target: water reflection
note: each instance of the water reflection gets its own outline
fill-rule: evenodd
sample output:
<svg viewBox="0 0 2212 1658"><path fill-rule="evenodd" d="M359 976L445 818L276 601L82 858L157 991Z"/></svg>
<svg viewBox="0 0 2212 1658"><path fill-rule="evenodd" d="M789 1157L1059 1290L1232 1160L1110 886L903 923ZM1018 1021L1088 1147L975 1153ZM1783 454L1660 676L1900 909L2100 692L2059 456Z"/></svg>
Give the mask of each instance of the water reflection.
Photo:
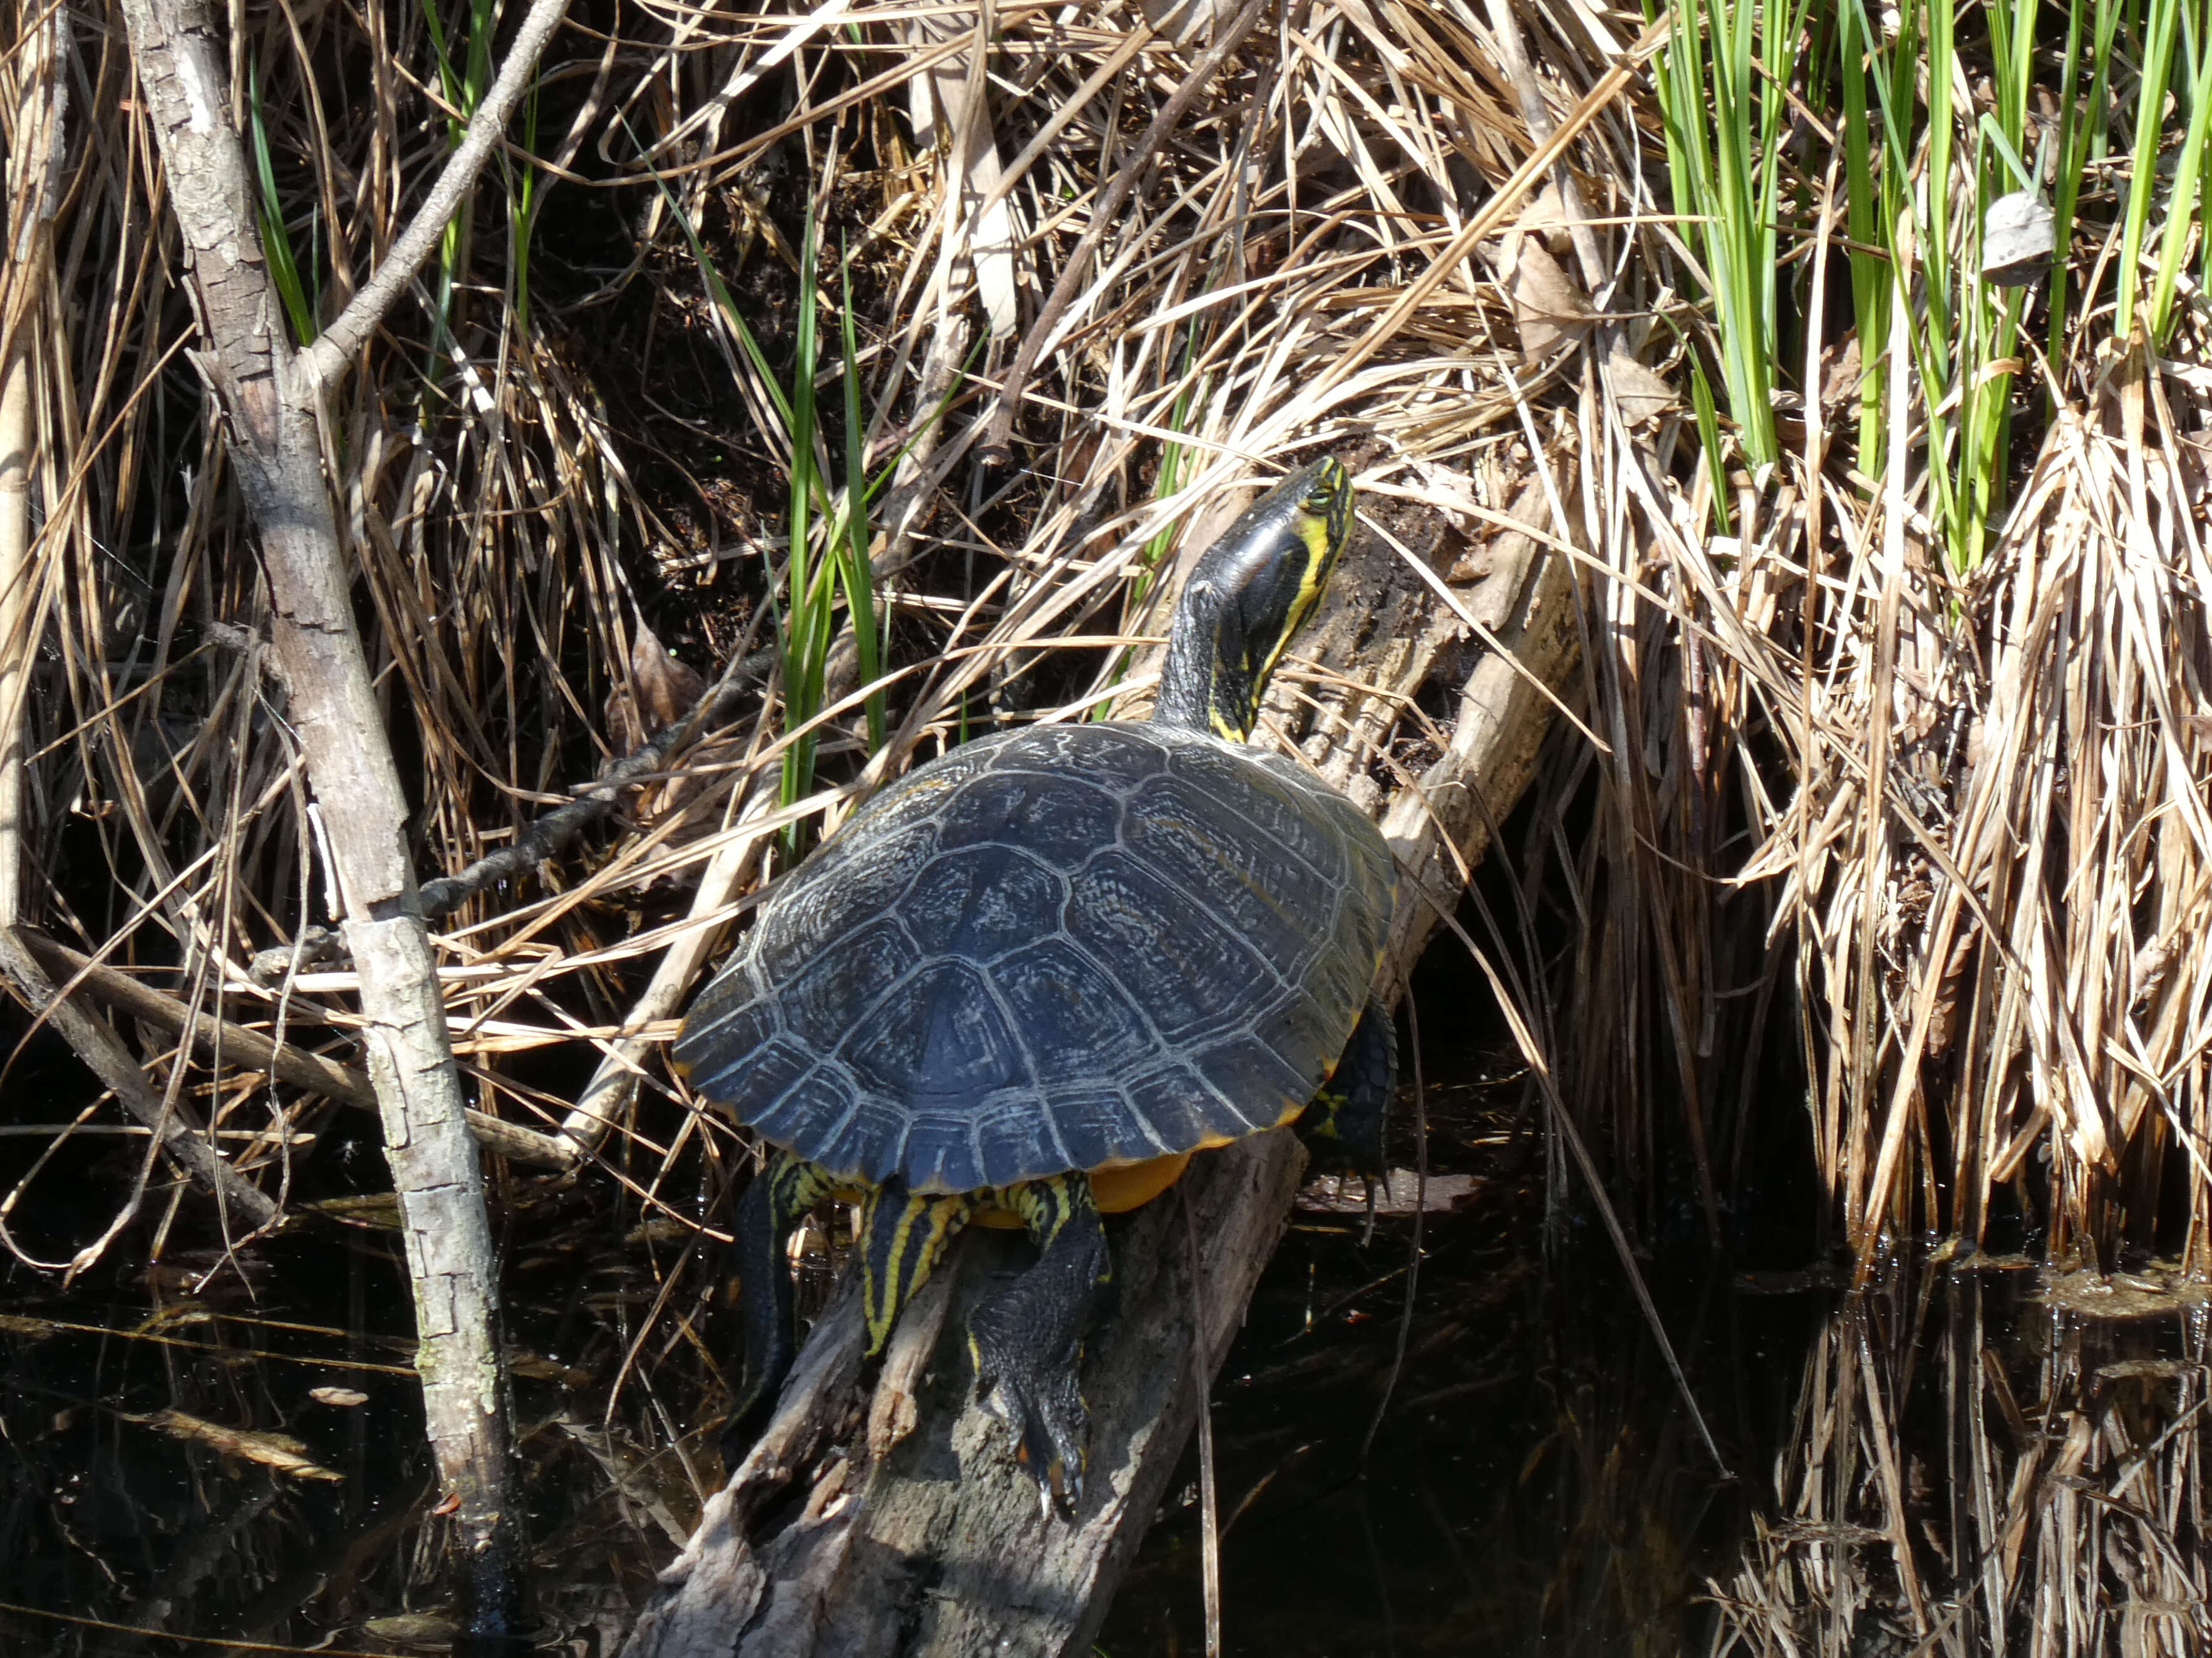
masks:
<svg viewBox="0 0 2212 1658"><path fill-rule="evenodd" d="M2212 1650L2205 1544L2206 1295L2155 1263L2112 1278L2048 1280L2022 1260L1895 1261L1856 1293L1831 1272L1729 1274L1695 1251L1643 1263L1733 1480L1718 1479L1601 1237L1567 1235L1547 1258L1541 1149L1494 1090L1437 1099L1435 1200L1389 1410L1363 1469L1358 1455L1400 1350L1411 1216L1366 1219L1314 1193L1270 1271L1216 1392L1228 1649L1291 1658L1455 1653L1776 1655L2178 1654ZM181 1255L152 1276L123 1268L67 1294L19 1270L7 1280L0 1338L0 1650L45 1654L203 1651L171 1636L395 1651L438 1649L441 1524L422 1452L396 1246L370 1211L314 1218L239 1257ZM510 1188L508 1298L542 1635L548 1650L608 1653L708 1488L710 1456L691 1427L716 1409L726 1316L710 1306L711 1264L672 1222L626 1219L603 1187ZM1201 1649L1194 1466L1145 1544L1097 1645L1112 1658Z"/></svg>
<svg viewBox="0 0 2212 1658"><path fill-rule="evenodd" d="M1223 1584L1229 1652L1311 1655L1495 1653L1759 1655L1763 1658L2201 1654L2212 1649L2207 1601L2205 1289L2154 1265L2113 1278L2051 1278L2015 1258L1948 1266L1899 1259L1854 1293L1827 1272L1748 1274L1695 1286L1657 1266L1653 1278L1704 1412L1739 1479L1718 1481L1626 1297L1600 1281L1619 1270L1584 1247L1559 1272L1458 1235L1473 1220L1456 1217L1438 1236L1403 1392L1362 1479L1355 1453L1376 1391L1377 1347L1352 1331L1286 1330L1280 1272L1237 1353L1217 1409L1228 1538ZM1150 1539L1100 1645L1110 1655L1200 1649L1194 1492ZM1327 1285L1325 1257L1294 1240L1314 1283Z"/></svg>
<svg viewBox="0 0 2212 1658"><path fill-rule="evenodd" d="M2084 1273L2053 1280L2017 1260L1986 1260L1945 1273L1896 1266L1869 1292L1849 1297L1823 1321L1807 1363L1789 1433L1773 1464L1774 1501L1761 1506L1738 1565L1717 1582L1714 1653L2018 1655L2201 1654L2212 1646L2206 1599L2205 1287L2154 1265L2109 1279Z"/></svg>

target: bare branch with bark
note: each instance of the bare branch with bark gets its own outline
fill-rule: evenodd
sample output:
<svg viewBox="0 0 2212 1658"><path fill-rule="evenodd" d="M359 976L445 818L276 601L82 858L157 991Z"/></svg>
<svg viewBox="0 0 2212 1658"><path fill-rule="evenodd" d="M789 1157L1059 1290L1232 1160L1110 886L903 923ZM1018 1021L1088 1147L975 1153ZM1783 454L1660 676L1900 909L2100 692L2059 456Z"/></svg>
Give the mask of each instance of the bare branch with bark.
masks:
<svg viewBox="0 0 2212 1658"><path fill-rule="evenodd" d="M415 1293L427 1427L453 1512L471 1634L495 1637L512 1630L517 1619L517 1522L497 1338L495 1265L476 1145L470 1134L405 834L406 806L349 603L350 580L322 469L319 394L326 374L307 372L287 341L257 229L254 195L240 136L231 124L226 44L201 0L123 0L133 58L161 155L205 348L192 359L227 419L228 452L259 533L277 659L327 835L359 980L370 1072L381 1110ZM488 105L471 140L488 144L501 111Z"/></svg>

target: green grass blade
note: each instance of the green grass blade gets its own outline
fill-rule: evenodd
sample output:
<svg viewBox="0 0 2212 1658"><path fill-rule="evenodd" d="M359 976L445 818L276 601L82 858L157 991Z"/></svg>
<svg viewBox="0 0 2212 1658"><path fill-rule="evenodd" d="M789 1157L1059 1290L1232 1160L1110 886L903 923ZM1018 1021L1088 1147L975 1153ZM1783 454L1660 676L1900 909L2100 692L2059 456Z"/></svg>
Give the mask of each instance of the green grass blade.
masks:
<svg viewBox="0 0 2212 1658"><path fill-rule="evenodd" d="M799 730L819 712L834 592L834 582L812 579L810 542L817 477L815 469L816 421L814 380L817 352L813 222L809 213L802 244L796 325L796 352L788 403L791 451L783 662L783 690L787 732ZM784 750L780 803L789 807L811 791L816 745L813 733L799 737ZM787 846L795 854L801 849L803 825L794 823L786 831Z"/></svg>
<svg viewBox="0 0 2212 1658"><path fill-rule="evenodd" d="M2121 248L2117 270L2118 284L2113 333L2124 347L2130 335L2136 296L2138 265L2157 184L2157 161L2163 127L2163 106L2171 71L2179 9L2177 0L2150 0L2147 21L2147 43L2142 75L2137 83L2131 170L2124 214Z"/></svg>
<svg viewBox="0 0 2212 1658"><path fill-rule="evenodd" d="M254 161L258 190L257 215L270 276L291 324L296 345L307 345L317 337L316 310L307 295L289 239L264 125L257 60L249 55L247 107L250 142Z"/></svg>
<svg viewBox="0 0 2212 1658"><path fill-rule="evenodd" d="M878 634L874 578L869 555L870 540L865 457L866 432L862 408L849 258L841 253L841 361L846 428L846 472L842 508L844 561L841 578L853 629L861 683L872 683L881 675L882 641ZM870 750L880 748L884 738L885 714L883 694L875 690L866 699L865 708Z"/></svg>
<svg viewBox="0 0 2212 1658"><path fill-rule="evenodd" d="M2198 61L2192 80L2189 122L2169 195L2166 221L2161 231L2160 253L2150 305L2149 330L2153 338L2162 345L2169 338L2176 320L2172 302L2197 207L2198 181L2201 177L2208 133L2212 133L2212 45L2201 39L2196 42Z"/></svg>
<svg viewBox="0 0 2212 1658"><path fill-rule="evenodd" d="M1728 483L1717 413L1712 390L1698 354L1693 350L1686 356L1690 370L1692 403L1708 470L1717 534L1733 534L1728 501Z"/></svg>

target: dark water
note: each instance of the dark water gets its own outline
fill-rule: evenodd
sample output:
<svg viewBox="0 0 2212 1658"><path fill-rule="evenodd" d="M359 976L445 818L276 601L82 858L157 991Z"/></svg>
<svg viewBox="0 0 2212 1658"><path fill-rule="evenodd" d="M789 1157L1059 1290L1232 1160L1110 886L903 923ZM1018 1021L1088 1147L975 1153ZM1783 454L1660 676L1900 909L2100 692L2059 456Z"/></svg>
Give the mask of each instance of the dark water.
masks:
<svg viewBox="0 0 2212 1658"><path fill-rule="evenodd" d="M1419 1281L1407 1318L1408 1218L1363 1222L1303 1212L1267 1277L1215 1394L1226 1650L1310 1655L1516 1651L1674 1651L1698 1622L1691 1599L1748 1522L1750 1488L1720 1478L1604 1240L1572 1227L1547 1258L1540 1170L1528 1130L1510 1110L1521 1090L1462 1084L1432 1090L1431 1169L1473 1180L1449 1212L1426 1217ZM1820 1296L1745 1297L1699 1253L1641 1261L1722 1455L1733 1467L1768 1455L1785 1427L1804 1353L1825 1308ZM1176 1483L1176 1503L1149 1537L1098 1644L1109 1655L1204 1650L1195 1455Z"/></svg>
<svg viewBox="0 0 2212 1658"><path fill-rule="evenodd" d="M2192 1458L2205 1395L2203 1313L2157 1268L2052 1303L2019 1261L1944 1272L1900 1261L1856 1296L1819 1272L1746 1276L1689 1248L1640 1261L1722 1464L1703 1441L1601 1235L1550 1204L1524 1088L1464 1056L1428 1094L1431 1173L1451 1206L1425 1215L1417 1292L1407 1309L1413 1218L1300 1209L1224 1370L1215 1403L1226 1650L1296 1658L1482 1652L1667 1654L1767 1650L1747 1630L1838 1653L2009 1650L2059 1619L2049 1652L2203 1650L2203 1468ZM144 1270L169 1194L149 1190L140 1218L76 1284L10 1264L0 1306L0 1649L9 1654L199 1654L239 1641L374 1652L437 1649L441 1534L407 1363L410 1323L395 1239L374 1195L379 1160L335 1125L298 1171L295 1199L337 1204L235 1256L214 1248L188 1199ZM708 1489L708 1455L690 1429L734 1330L707 1305L713 1274L684 1228L587 1179L504 1193L509 1309L541 1632L549 1650L608 1653ZM1203 1650L1197 1465L1188 1457L1099 1637L1108 1658ZM137 1165L128 1141L71 1150L6 1217L17 1242L57 1257L97 1235Z"/></svg>

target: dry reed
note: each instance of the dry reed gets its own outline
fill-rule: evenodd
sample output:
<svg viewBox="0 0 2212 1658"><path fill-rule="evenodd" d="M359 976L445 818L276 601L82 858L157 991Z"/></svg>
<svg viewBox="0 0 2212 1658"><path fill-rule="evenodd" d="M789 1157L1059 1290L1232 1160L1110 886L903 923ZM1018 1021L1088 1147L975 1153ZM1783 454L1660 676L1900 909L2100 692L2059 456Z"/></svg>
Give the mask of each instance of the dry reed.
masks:
<svg viewBox="0 0 2212 1658"><path fill-rule="evenodd" d="M637 716L671 703L659 637L713 668L773 640L790 567L789 478L849 480L848 435L872 499L866 575L890 648L880 679L862 684L857 653L832 650L817 714L780 672L584 853L447 923L446 991L457 1045L484 1111L541 1130L561 1127L589 1069L595 1114L571 1133L599 1148L631 1220L694 1218L733 1143L685 1107L653 1054L711 944L787 858L871 786L982 724L1094 708L1115 695L1123 647L1155 626L1160 562L1234 483L1291 451L1352 450L1371 497L1437 511L1467 563L1531 477L1581 546L1585 677L1492 932L1540 1059L1599 1151L1632 1230L1646 1238L1682 1193L1719 1242L1759 1158L1802 1132L1829 1199L1832 1236L1866 1262L1906 1235L1969 1252L2019 1228L2054 1262L2212 1265L2212 720L2205 714L2209 399L2200 299L2185 288L2179 334L2114 337L2107 301L2058 360L2024 345L2017 431L2031 435L1978 568L1948 562L1933 518L1930 411L1900 354L1867 363L1887 399L1886 472L1838 435L1858 416L1862 380L1834 330L1778 366L1781 458L1706 452L1697 408L1715 351L1706 274L1660 186L1666 156L1648 81L1594 101L1543 202L1462 234L1550 130L1601 87L1643 20L1586 7L1328 0L1266 13L1155 149L1137 143L1205 51L1203 29L1111 0L1082 15L1037 5L854 4L841 11L661 5L581 9L559 38L506 157L329 411L325 446L393 740L410 769L422 875L457 871L514 836L632 744ZM265 598L189 354L192 330L120 32L99 9L17 7L0 101L11 161L51 114L64 135L51 173L12 170L1 360L27 363L27 564L9 579L1 711L29 757L21 772L23 911L94 957L220 1017L348 1058L349 973L314 969L270 987L246 965L329 905L305 780L260 641ZM2059 1453L1959 1441L1972 1514L1941 1545L1975 1586L1947 1612L1915 1588L1862 1335L1839 1330L1808 1386L1805 1465L1868 1446L1843 1476L1789 1471L1757 1584L1729 1587L1773 1630L1871 1589L1839 1554L1878 1530L1899 1554L1881 1591L1938 1649L2039 1596L2064 1619L2066 1548L2107 1539L2106 1567L2163 1630L2202 1574L2160 1543L2156 1489L2063 1487L2075 1518L2031 1507ZM234 9L239 94L266 134L265 232L301 271L301 319L330 315L375 261L480 86L495 47L428 28L415 7ZM213 1145L280 1197L291 1149L331 1108L148 1033L139 1054L156 1095L197 1104ZM855 325L858 434L833 410L797 458L779 416L805 217L819 225L820 310ZM1818 98L1790 118L1778 256L1802 313L1823 321L1848 259ZM970 450L1045 295L1073 293L1014 412L1011 474L975 466ZM2107 200L2060 261L2093 295L2136 235ZM1433 731L1418 709L1364 722L1374 767L1417 769ZM26 1260L79 1268L120 1234L116 1224L64 1244L8 1230ZM2143 1452L2081 1406L2080 1455L2062 1472ZM679 1338L626 1327L632 1359L679 1350ZM806 787L781 787L800 738L815 745ZM842 396L834 349L820 359L825 410ZM1127 203L1109 224L1093 211L1121 179Z"/></svg>

